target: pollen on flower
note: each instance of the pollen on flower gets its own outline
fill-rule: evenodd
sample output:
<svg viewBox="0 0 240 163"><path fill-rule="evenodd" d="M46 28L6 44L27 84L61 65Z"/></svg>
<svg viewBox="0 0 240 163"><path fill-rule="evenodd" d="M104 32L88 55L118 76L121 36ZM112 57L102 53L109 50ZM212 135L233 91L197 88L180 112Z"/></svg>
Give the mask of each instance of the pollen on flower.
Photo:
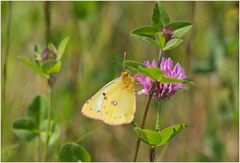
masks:
<svg viewBox="0 0 240 163"><path fill-rule="evenodd" d="M165 77L168 77L180 79L186 79L186 76L184 70L178 62L175 66L170 58L164 59L166 58L162 58L162 60L160 64L160 68L162 72L163 71ZM157 99L163 99L168 100L170 96L171 96L176 93L176 91L184 86L184 84L182 83L175 83L171 82L173 83L164 83L166 84L161 83L157 84L154 94L154 98ZM154 81L149 77L142 75L137 75L137 80L140 81L140 82L143 87L143 89L142 90L137 93L139 94L144 94L148 95ZM145 61L144 64L148 67L157 67L157 63L156 60L153 60L151 64L149 61Z"/></svg>

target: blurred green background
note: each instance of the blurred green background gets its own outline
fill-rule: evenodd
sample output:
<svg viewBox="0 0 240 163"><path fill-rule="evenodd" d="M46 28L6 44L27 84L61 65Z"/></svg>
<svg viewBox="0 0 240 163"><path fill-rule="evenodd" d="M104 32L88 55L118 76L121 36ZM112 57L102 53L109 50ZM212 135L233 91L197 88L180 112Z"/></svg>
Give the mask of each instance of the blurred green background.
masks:
<svg viewBox="0 0 240 163"><path fill-rule="evenodd" d="M130 36L130 31L136 27L151 24L151 16L154 2L51 2L51 28L50 41L57 45L64 37L69 36L70 40L63 58L63 66L61 72L57 76L57 82L55 90L55 102L54 119L60 124L61 130L60 140L50 149L49 161L58 161L57 153L61 145L70 141L76 141L87 149L92 157L92 161L132 161L136 136L131 125L116 127L108 126L99 121L88 119L81 114L81 107L86 100L109 81L120 75L121 71L122 55L126 50L127 58L142 61L155 58L158 52L150 45ZM239 35L238 31L239 19L238 14L239 6L238 2L162 2L172 21L185 20L193 22L193 29L184 37L184 44L166 53L165 57L171 57L175 63L179 62L185 69L189 78L193 80L196 84L190 87L189 91L180 90L170 100L165 102L161 117L161 128L178 123L186 123L189 127L185 129L166 146L159 149L156 157L158 161L238 161L239 145L239 100L238 88L239 44ZM10 32L10 48L8 62L6 97L6 106L3 119L4 121L1 134L2 138L2 161L35 161L34 151L37 142L26 143L15 136L10 128L15 118L25 115L28 106L34 96L48 93L46 80L36 75L17 59L18 54L29 58L33 61L33 49L35 43L45 44L44 2L12 2L12 16ZM2 2L1 11L2 17L1 46L2 60L4 59L6 46L6 38L7 2ZM146 128L153 129L155 125L156 104L152 103L147 119ZM139 124L146 96L137 96L137 110L134 121ZM148 146L141 143L138 161L148 161ZM159 156L163 148L167 149Z"/></svg>

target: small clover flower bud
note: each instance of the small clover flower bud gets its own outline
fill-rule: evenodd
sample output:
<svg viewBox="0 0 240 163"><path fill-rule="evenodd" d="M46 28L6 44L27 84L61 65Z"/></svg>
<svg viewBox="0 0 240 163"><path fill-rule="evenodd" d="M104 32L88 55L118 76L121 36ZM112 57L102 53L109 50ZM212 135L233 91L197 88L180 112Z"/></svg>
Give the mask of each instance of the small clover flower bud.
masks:
<svg viewBox="0 0 240 163"><path fill-rule="evenodd" d="M42 61L44 61L52 59L56 59L57 58L57 54L49 49L48 48L44 48L42 52L42 57L41 55Z"/></svg>
<svg viewBox="0 0 240 163"><path fill-rule="evenodd" d="M56 76L52 75L51 74L48 80L48 84L51 86L54 86L57 80Z"/></svg>
<svg viewBox="0 0 240 163"><path fill-rule="evenodd" d="M162 60L160 66L161 71L163 72L165 77L175 78L180 79L186 79L186 76L184 70L178 62L175 66L173 63L173 62L170 58L164 59L166 58L162 58ZM176 93L176 91L184 86L184 84L182 83L176 83L172 82L170 83L164 83L166 84L161 83L157 84L157 85L154 92L154 98L157 99L163 99L168 100L170 97L171 96ZM149 93L152 87L154 80L149 77L142 75L137 75L137 80L142 84L143 88L138 94L144 94L149 95ZM149 61L144 61L144 64L148 67L157 67L157 63L156 60L153 60L151 64Z"/></svg>
<svg viewBox="0 0 240 163"><path fill-rule="evenodd" d="M166 27L162 29L161 28L161 33L162 33L166 41L166 42L173 38L174 38L174 36L173 32L170 28Z"/></svg>

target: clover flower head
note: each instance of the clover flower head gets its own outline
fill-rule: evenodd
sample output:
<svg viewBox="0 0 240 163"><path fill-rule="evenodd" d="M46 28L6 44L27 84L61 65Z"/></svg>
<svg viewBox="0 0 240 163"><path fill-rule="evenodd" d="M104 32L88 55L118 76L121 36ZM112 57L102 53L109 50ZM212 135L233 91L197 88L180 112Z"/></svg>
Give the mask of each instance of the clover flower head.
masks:
<svg viewBox="0 0 240 163"><path fill-rule="evenodd" d="M57 54L49 49L50 48L44 48L42 52L42 56L41 57L42 61L44 61L52 59L56 59L57 58Z"/></svg>
<svg viewBox="0 0 240 163"><path fill-rule="evenodd" d="M166 41L166 42L174 38L173 30L170 28L166 27L162 29L161 30L161 31Z"/></svg>
<svg viewBox="0 0 240 163"><path fill-rule="evenodd" d="M164 73L164 77L167 77L181 79L181 80L186 79L186 76L184 70L178 62L175 66L172 61L171 58L162 58L159 69ZM154 91L154 93L153 97L156 99L161 99L168 100L172 95L176 93L176 91L184 86L184 84L182 83L176 83L172 82L170 83L158 83ZM149 95L152 85L154 81L153 79L147 76L142 75L138 74L136 77L143 87L143 89L137 93L140 94L138 95L143 94ZM151 64L149 61L144 61L144 64L148 67L158 67L157 64L156 60L153 60Z"/></svg>

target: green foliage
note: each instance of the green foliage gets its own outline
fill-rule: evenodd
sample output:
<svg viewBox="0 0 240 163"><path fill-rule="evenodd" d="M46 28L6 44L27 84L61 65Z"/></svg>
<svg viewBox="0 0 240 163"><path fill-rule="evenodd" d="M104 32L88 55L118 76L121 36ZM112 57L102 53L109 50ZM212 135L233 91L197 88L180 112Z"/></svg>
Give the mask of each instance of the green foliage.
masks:
<svg viewBox="0 0 240 163"><path fill-rule="evenodd" d="M182 43L183 40L179 39L170 39L172 40L168 41L163 49L164 51L172 49L179 45L181 43Z"/></svg>
<svg viewBox="0 0 240 163"><path fill-rule="evenodd" d="M62 57L64 53L66 47L69 40L69 37L66 37L66 38L62 40L58 47L58 48L57 52L58 50L57 60L60 60Z"/></svg>
<svg viewBox="0 0 240 163"><path fill-rule="evenodd" d="M165 39L161 32L157 32L156 35L156 40L159 48L162 49L165 47L166 40Z"/></svg>
<svg viewBox="0 0 240 163"><path fill-rule="evenodd" d="M187 25L189 26L186 26L182 28L180 28L174 31L174 35L176 38L180 38L184 36L192 27L192 25Z"/></svg>
<svg viewBox="0 0 240 163"><path fill-rule="evenodd" d="M35 64L31 62L31 61L26 58L20 57L21 56L17 57L29 68L33 71L42 76L46 78L48 78L48 75L47 75L42 71L40 67L39 67Z"/></svg>
<svg viewBox="0 0 240 163"><path fill-rule="evenodd" d="M159 28L154 26L145 26L141 27L134 29L131 31L131 35L139 37L149 37L154 38L155 33L159 31Z"/></svg>
<svg viewBox="0 0 240 163"><path fill-rule="evenodd" d="M35 58L39 58L40 61L40 57L42 52L42 47L38 44L37 44L34 46L34 50Z"/></svg>
<svg viewBox="0 0 240 163"><path fill-rule="evenodd" d="M48 48L51 52L56 53L58 52L55 46L51 43L49 43L48 46Z"/></svg>
<svg viewBox="0 0 240 163"><path fill-rule="evenodd" d="M150 77L154 79L155 80L160 80L164 75L164 74L159 68L155 67L151 67L147 68L149 67L145 68L140 67L139 66L137 70L139 74L145 75Z"/></svg>
<svg viewBox="0 0 240 163"><path fill-rule="evenodd" d="M48 144L49 146L56 142L58 140L60 133L60 128L58 124L57 124L53 121L50 122L49 142ZM40 126L40 137L43 143L46 143L47 130L48 124L48 120L46 120L42 122Z"/></svg>
<svg viewBox="0 0 240 163"><path fill-rule="evenodd" d="M136 127L135 130L137 135L142 141L151 146L157 146L161 144L161 137L159 132L152 130L144 130L138 127Z"/></svg>
<svg viewBox="0 0 240 163"><path fill-rule="evenodd" d="M32 103L28 106L28 110L27 115L28 117L33 119L36 126L40 126L40 124L43 120L47 119L48 113L47 111L48 107L48 102L46 97L44 96L36 96L32 101Z"/></svg>
<svg viewBox="0 0 240 163"><path fill-rule="evenodd" d="M123 62L123 66L127 66L129 68L133 70L137 70L139 66L140 67L146 68L146 66L142 63L137 61L131 60L126 60Z"/></svg>
<svg viewBox="0 0 240 163"><path fill-rule="evenodd" d="M37 135L36 126L33 119L29 117L21 117L23 118L19 118L14 121L12 127L14 133L20 138L24 140L30 141L34 139Z"/></svg>
<svg viewBox="0 0 240 163"><path fill-rule="evenodd" d="M164 129L160 132L162 140L162 141L164 144L168 142L178 133L184 128L188 127L187 126L186 124L176 124L178 125L173 125Z"/></svg>
<svg viewBox="0 0 240 163"><path fill-rule="evenodd" d="M61 61L52 60L48 60L44 62L43 62L41 66L43 72L47 74L51 74L59 72L61 68Z"/></svg>
<svg viewBox="0 0 240 163"><path fill-rule="evenodd" d="M62 146L60 149L59 153L59 157L61 161L66 162L90 162L91 160L90 154L81 146L73 142L69 142L71 143L67 143L63 145Z"/></svg>
<svg viewBox="0 0 240 163"><path fill-rule="evenodd" d="M163 145L167 143L178 133L184 128L188 126L184 124L177 124L164 129L160 132L152 130L144 130L138 127L135 127L135 130L137 135L142 141L151 146L157 147Z"/></svg>
<svg viewBox="0 0 240 163"><path fill-rule="evenodd" d="M164 8L160 2L156 2L154 8L152 16L152 20L153 24L154 25L160 28L164 27L165 26L169 23L170 19L167 13Z"/></svg>
<svg viewBox="0 0 240 163"><path fill-rule="evenodd" d="M48 120L48 105L47 98L44 96L36 96L28 107L27 117L17 118L19 119L15 120L12 127L15 134L20 138L30 141L37 136L40 136L42 141L45 143L46 139L46 135ZM49 145L52 145L59 137L60 132L60 128L55 122L51 121L49 134L50 136L49 141Z"/></svg>
<svg viewBox="0 0 240 163"><path fill-rule="evenodd" d="M143 27L137 28L131 31L131 35L136 37L156 47L157 48L158 46L156 41L155 40L154 35L158 30L159 29L153 26L145 26Z"/></svg>
<svg viewBox="0 0 240 163"><path fill-rule="evenodd" d="M193 81L187 80L183 80L175 78L173 78L163 77L158 80L158 81L162 83L172 83L170 82L179 83L185 83L193 85L195 83Z"/></svg>
<svg viewBox="0 0 240 163"><path fill-rule="evenodd" d="M158 45L155 39L155 33L159 31L159 29L157 27L153 26L142 26L144 27L140 27L135 29L131 31L131 35L136 37L156 47L157 49Z"/></svg>
<svg viewBox="0 0 240 163"><path fill-rule="evenodd" d="M49 74L51 74L59 72L61 68L61 63L60 59L61 59L64 53L66 47L69 40L69 37L68 37L64 39L63 39L60 44L59 43L58 49L51 43L48 44L48 49L54 53L58 54L57 55L57 59L55 61L55 59L44 61L41 60L42 50L41 46L37 44L34 47L34 53L36 64L35 64L26 58L19 56L18 57L24 64L36 73L46 78L49 78Z"/></svg>
<svg viewBox="0 0 240 163"><path fill-rule="evenodd" d="M179 22L174 22L170 23L165 27L167 27L174 31L176 31L176 30L190 26L192 26L191 23L183 21L177 21Z"/></svg>
<svg viewBox="0 0 240 163"><path fill-rule="evenodd" d="M180 38L184 36L192 27L192 24L188 22L182 21L178 22L169 23L166 27L171 28L169 29L173 30L174 38Z"/></svg>
<svg viewBox="0 0 240 163"><path fill-rule="evenodd" d="M164 77L164 73L159 69L161 68L153 67L148 67L144 66L146 67L141 66L137 61L135 65L135 62L133 61L130 62L126 62L128 63L124 65L127 65L133 69L138 71L136 72L139 74L140 74L151 77L153 79L161 83L172 83L170 82L179 83L185 83L194 85L193 84L195 83L189 80L183 80L175 78Z"/></svg>
<svg viewBox="0 0 240 163"><path fill-rule="evenodd" d="M184 40L178 39L182 37L191 29L192 25L188 22L184 22L184 21L169 23L170 19L167 13L164 8L160 2L156 2L153 11L152 17L152 21L153 25L151 26L145 26L137 28L131 31L131 35L136 37L150 44L159 49L162 49L163 51L172 49L178 46L178 45ZM173 35L175 37L167 41L166 40L161 32L159 31L164 28L168 28L173 31Z"/></svg>

